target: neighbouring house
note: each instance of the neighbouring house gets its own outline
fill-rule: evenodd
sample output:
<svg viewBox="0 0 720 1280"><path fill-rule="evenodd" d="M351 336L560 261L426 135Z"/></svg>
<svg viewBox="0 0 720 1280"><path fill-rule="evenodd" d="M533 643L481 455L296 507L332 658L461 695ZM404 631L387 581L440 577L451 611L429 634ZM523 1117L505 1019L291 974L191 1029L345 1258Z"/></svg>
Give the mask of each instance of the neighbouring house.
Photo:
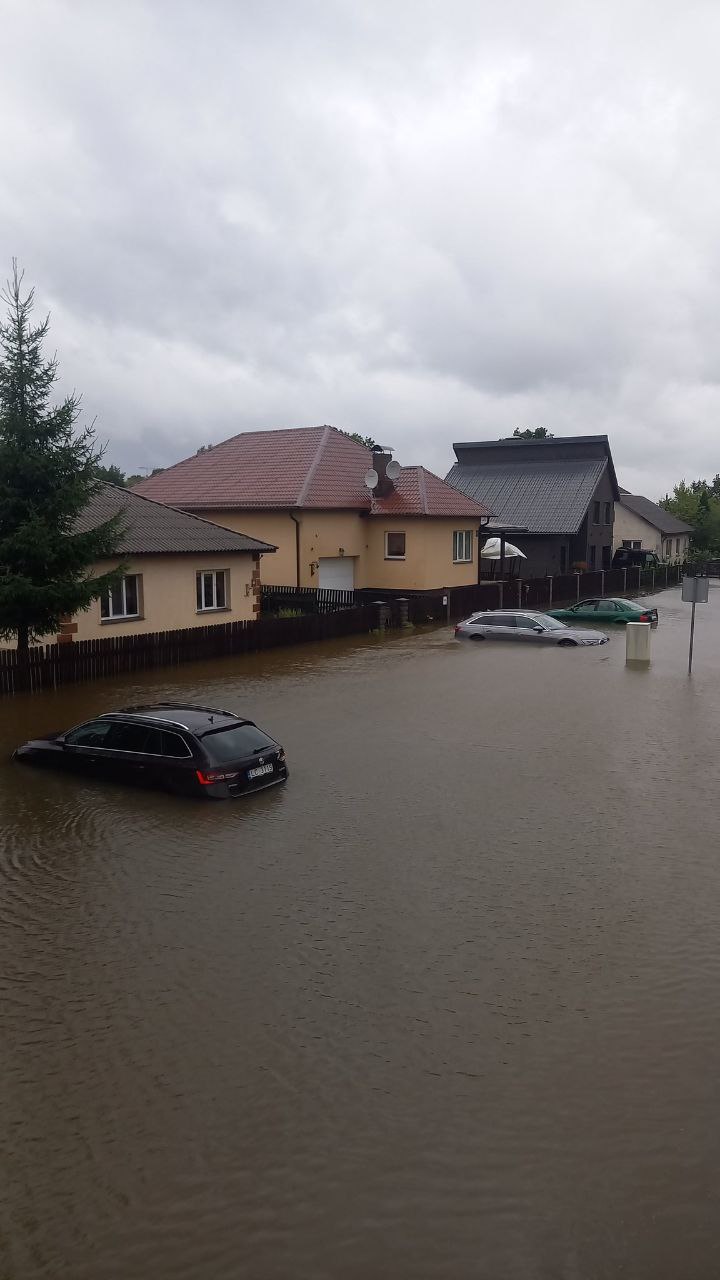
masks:
<svg viewBox="0 0 720 1280"><path fill-rule="evenodd" d="M614 533L614 549L625 547L653 551L664 561L672 563L683 562L687 556L693 527L678 519L644 496L630 494L621 488L619 501L616 507Z"/></svg>
<svg viewBox="0 0 720 1280"><path fill-rule="evenodd" d="M453 444L457 460L445 481L464 495L485 505L494 513L486 532L491 535L495 527L504 529L509 539L526 555L522 572L528 577L565 573L580 565L590 570L610 567L612 558L614 510L619 491L607 435L573 437L496 440Z"/></svg>
<svg viewBox="0 0 720 1280"><path fill-rule="evenodd" d="M282 586L312 586L335 589L369 588L380 591L420 591L472 584L477 581L478 530L489 518L488 509L420 466L400 467L387 449L369 450L331 426L243 433L197 454L140 483L134 491L246 533L277 546L277 553L263 568L263 583Z"/></svg>
<svg viewBox="0 0 720 1280"><path fill-rule="evenodd" d="M77 531L85 531L120 513L123 526L116 555L95 565L94 572L102 573L120 564L126 565L126 574L114 590L81 613L63 623L60 638L83 640L199 627L218 622L252 619L259 613L260 555L275 552L271 544L176 510L151 499L110 484L103 484L76 524Z"/></svg>

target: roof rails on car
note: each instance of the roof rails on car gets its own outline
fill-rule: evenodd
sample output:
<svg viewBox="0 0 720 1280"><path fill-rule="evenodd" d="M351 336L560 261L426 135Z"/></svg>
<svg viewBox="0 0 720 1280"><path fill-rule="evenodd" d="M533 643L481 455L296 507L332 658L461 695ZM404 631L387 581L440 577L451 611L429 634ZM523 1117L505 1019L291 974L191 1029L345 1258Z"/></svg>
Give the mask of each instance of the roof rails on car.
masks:
<svg viewBox="0 0 720 1280"><path fill-rule="evenodd" d="M226 716L235 719L242 719L237 713L224 709L196 704L184 703L177 703L166 701L160 701L149 704L142 704L125 707L119 710L126 713L140 713L157 709L164 709L182 711L192 711L205 712L209 714Z"/></svg>

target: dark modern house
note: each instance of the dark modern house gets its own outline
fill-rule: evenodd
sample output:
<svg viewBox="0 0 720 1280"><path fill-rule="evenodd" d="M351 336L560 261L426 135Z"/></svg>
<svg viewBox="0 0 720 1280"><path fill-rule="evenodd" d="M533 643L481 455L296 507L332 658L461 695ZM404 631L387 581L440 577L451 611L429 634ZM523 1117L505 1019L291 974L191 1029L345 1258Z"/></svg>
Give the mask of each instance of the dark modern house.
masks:
<svg viewBox="0 0 720 1280"><path fill-rule="evenodd" d="M614 506L620 495L607 435L522 440L517 438L454 444L457 461L446 477L447 483L493 512L487 535L500 530L528 557L521 567L526 576L564 573L579 565L592 569L609 568L612 562Z"/></svg>

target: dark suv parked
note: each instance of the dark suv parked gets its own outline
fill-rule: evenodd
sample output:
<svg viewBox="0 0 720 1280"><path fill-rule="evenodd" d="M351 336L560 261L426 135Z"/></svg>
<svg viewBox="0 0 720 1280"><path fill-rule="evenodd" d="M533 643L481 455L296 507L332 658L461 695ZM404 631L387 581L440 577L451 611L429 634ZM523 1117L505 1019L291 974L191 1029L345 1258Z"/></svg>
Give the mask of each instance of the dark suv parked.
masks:
<svg viewBox="0 0 720 1280"><path fill-rule="evenodd" d="M615 551L612 561L612 568L624 568L631 567L652 568L659 567L661 562L655 552L638 548L627 548L621 547Z"/></svg>
<svg viewBox="0 0 720 1280"><path fill-rule="evenodd" d="M252 721L241 718L229 711L191 705L162 703L154 705L131 707L102 715L66 732L32 740L16 750L15 759L25 763L83 772L103 778L168 789L176 793L220 799L239 796L287 781L288 773L284 749Z"/></svg>

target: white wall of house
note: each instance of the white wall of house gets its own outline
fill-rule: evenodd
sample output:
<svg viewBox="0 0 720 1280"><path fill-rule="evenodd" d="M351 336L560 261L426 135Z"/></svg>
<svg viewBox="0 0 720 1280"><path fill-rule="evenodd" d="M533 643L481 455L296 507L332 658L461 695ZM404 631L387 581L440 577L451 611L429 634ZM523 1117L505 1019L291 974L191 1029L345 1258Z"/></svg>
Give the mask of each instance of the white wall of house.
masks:
<svg viewBox="0 0 720 1280"><path fill-rule="evenodd" d="M660 559L672 562L679 562L685 559L689 546L690 535L686 533L672 535L664 535L657 528L628 508L621 501L615 504L615 516L613 536L613 550L617 549L628 543L633 546L638 546L644 550L654 551Z"/></svg>

